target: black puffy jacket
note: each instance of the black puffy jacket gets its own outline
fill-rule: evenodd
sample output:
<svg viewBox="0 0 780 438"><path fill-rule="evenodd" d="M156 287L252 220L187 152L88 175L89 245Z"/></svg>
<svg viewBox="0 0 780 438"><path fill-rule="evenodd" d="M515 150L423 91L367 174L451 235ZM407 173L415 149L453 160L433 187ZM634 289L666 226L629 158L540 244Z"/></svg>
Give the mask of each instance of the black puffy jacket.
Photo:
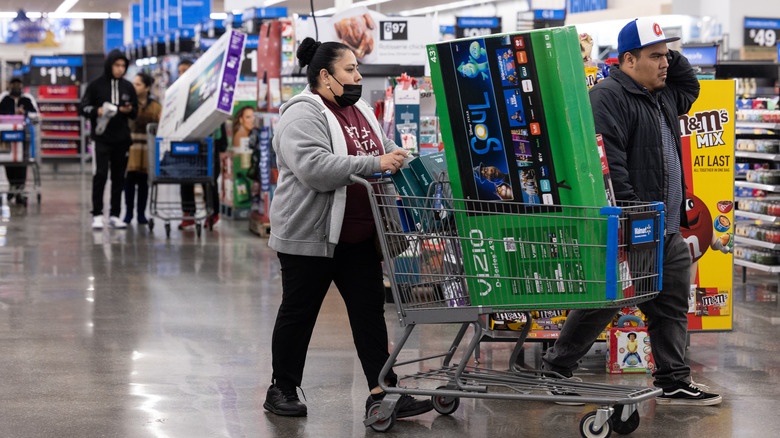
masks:
<svg viewBox="0 0 780 438"><path fill-rule="evenodd" d="M112 71L112 65L116 60L123 59L128 62L124 54L118 50L114 49L108 55L105 61L103 75L89 83L89 84L79 106L81 114L91 119L91 136L93 140L107 144L129 147L132 141L128 120L135 119L138 112L138 102L136 93L132 83L122 78L113 78ZM106 101L119 106L128 101L132 106L131 112L127 114L118 111L116 115L111 119L102 135L95 135L95 129L97 124L98 110Z"/></svg>
<svg viewBox="0 0 780 438"><path fill-rule="evenodd" d="M590 99L593 110L596 132L602 135L616 197L620 200L630 200L647 202L665 201L666 167L658 115L658 101L669 126L674 131L677 151L681 163L683 162L678 117L687 113L699 94L700 86L694 71L686 58L677 52L670 50L671 57L667 73L666 87L654 95L620 70L618 65L612 66L608 77L600 82L590 90ZM682 181L683 203L679 206L681 226L688 227L684 204L686 183L683 171Z"/></svg>

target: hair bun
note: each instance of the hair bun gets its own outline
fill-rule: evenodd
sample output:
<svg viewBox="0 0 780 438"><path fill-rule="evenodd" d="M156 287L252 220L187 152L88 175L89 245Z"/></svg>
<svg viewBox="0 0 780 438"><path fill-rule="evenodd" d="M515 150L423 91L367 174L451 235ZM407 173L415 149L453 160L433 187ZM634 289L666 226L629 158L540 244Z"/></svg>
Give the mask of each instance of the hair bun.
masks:
<svg viewBox="0 0 780 438"><path fill-rule="evenodd" d="M306 37L301 43L298 48L296 55L299 61L298 63L301 68L305 67L310 63L314 56L317 50L322 43L317 41L310 37Z"/></svg>

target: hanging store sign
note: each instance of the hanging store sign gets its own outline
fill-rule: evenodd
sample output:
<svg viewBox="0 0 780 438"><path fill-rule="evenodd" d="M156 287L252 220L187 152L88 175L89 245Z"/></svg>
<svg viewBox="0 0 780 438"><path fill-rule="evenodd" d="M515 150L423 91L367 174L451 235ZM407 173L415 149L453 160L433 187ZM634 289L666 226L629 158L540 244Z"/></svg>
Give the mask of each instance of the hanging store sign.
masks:
<svg viewBox="0 0 780 438"><path fill-rule="evenodd" d="M141 4L130 4L130 16L132 24L132 39L136 40L141 38L141 31L142 27L141 20Z"/></svg>
<svg viewBox="0 0 780 438"><path fill-rule="evenodd" d="M567 5L569 13L576 13L589 12L603 10L607 9L607 0L568 0Z"/></svg>
<svg viewBox="0 0 780 438"><path fill-rule="evenodd" d="M501 17L457 17L455 28L455 38L470 38L488 35L501 33Z"/></svg>
<svg viewBox="0 0 780 438"><path fill-rule="evenodd" d="M778 42L778 32L780 32L780 19L764 18L754 18L746 17L744 20L744 45L748 46L774 47Z"/></svg>
<svg viewBox="0 0 780 438"><path fill-rule="evenodd" d="M83 60L81 56L32 56L30 63L30 84L39 86L46 85L78 85L81 81L83 70Z"/></svg>
<svg viewBox="0 0 780 438"><path fill-rule="evenodd" d="M123 45L124 41L124 23L122 20L108 19L104 21L104 52L109 53L110 51Z"/></svg>

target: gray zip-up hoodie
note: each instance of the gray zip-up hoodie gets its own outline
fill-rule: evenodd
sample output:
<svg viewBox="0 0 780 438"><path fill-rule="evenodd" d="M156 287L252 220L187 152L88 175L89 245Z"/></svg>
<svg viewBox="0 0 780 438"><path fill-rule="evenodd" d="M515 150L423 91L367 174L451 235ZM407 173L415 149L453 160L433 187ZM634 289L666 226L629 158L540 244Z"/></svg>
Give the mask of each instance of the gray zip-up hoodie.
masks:
<svg viewBox="0 0 780 438"><path fill-rule="evenodd" d="M269 246L279 252L297 255L332 257L340 236L346 203L346 186L351 184L350 175L370 176L381 171L379 156L349 156L343 131L336 118L317 95L308 88L281 107L280 111L281 117L275 131L272 144L276 153L279 172L277 186L270 209L271 231ZM381 140L385 154L399 148L394 142L386 137L368 104L361 100L356 105Z"/></svg>

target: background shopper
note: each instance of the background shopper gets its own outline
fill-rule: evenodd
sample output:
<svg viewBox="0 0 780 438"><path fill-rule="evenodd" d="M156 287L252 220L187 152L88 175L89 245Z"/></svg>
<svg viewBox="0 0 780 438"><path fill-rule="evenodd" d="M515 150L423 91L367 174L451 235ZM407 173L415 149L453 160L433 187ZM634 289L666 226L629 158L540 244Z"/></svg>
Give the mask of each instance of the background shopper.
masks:
<svg viewBox="0 0 780 438"><path fill-rule="evenodd" d="M80 112L91 120L91 136L95 144L94 156L95 164L95 173L93 177L92 198L93 229L102 229L104 225L103 212L103 199L105 186L108 179L109 169L111 176L111 189L109 225L114 228L125 228L126 224L119 217L121 210L121 200L129 148L132 143L128 121L136 117L138 110L138 103L134 85L123 78L127 69L128 61L124 54L115 48L108 55L105 62L103 75L91 82L88 86L80 104ZM115 115L108 117L115 110Z"/></svg>
<svg viewBox="0 0 780 438"><path fill-rule="evenodd" d="M148 124L159 122L162 110L162 106L150 96L150 91L155 79L151 75L142 72L135 76L133 83L138 99L139 110L136 119L130 121L130 126L133 143L129 151L125 187L125 201L126 207L124 222L128 224L132 221L136 194L137 194L137 223L142 224L148 223L145 214L148 195L148 150L146 129Z"/></svg>
<svg viewBox="0 0 780 438"><path fill-rule="evenodd" d="M37 114L38 110L36 101L34 97L28 93L24 93L24 85L22 80L17 77L13 77L9 82L8 90L0 94L0 115L27 115L32 112ZM25 205L27 200L23 192L26 184L27 166L13 166L5 165L5 170L11 191L15 191L16 203L20 205ZM8 201L12 199L15 194L9 194Z"/></svg>

